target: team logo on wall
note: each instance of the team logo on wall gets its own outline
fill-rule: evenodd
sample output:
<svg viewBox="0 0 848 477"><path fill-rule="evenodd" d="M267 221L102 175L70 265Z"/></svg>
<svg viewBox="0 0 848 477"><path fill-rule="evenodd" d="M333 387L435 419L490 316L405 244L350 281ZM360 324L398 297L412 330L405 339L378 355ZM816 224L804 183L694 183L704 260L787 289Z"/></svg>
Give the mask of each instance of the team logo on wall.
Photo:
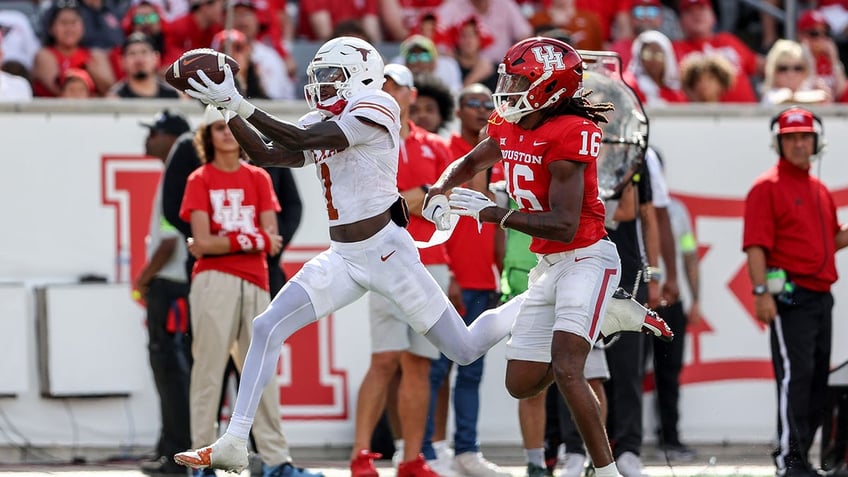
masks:
<svg viewBox="0 0 848 477"><path fill-rule="evenodd" d="M349 411L349 402L346 370L333 368L333 317L330 316L300 330L283 344L277 368L281 417L290 420L347 420ZM113 210L115 217L115 281L130 284L143 268L146 253L145 238L149 228L152 205L162 172L162 164L160 159L136 155L103 155L101 159L101 200L103 205ZM294 261L285 263L286 274L290 277L310 258L321 251L313 248L300 248L285 255Z"/></svg>

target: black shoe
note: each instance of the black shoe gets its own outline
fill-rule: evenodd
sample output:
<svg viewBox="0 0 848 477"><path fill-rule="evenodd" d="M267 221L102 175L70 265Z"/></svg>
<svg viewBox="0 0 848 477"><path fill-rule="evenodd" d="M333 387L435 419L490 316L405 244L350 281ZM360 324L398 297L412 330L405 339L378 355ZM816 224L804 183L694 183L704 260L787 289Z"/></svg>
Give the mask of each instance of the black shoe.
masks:
<svg viewBox="0 0 848 477"><path fill-rule="evenodd" d="M790 466L783 469L778 469L775 474L775 477L821 477L821 474L810 466L798 465L800 466Z"/></svg>
<svg viewBox="0 0 848 477"><path fill-rule="evenodd" d="M147 475L159 477L170 476L181 476L185 477L187 474L187 468L177 464L166 457L163 456L154 460L144 461L140 463L140 471Z"/></svg>

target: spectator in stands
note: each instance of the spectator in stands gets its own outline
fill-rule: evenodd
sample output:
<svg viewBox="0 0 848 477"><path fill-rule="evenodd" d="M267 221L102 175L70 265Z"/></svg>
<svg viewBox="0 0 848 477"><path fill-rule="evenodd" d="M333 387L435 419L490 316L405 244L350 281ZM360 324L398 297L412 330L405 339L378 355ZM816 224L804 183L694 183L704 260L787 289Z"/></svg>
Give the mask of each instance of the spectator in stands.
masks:
<svg viewBox="0 0 848 477"><path fill-rule="evenodd" d="M799 103L812 104L830 102L832 98L830 91L823 82L818 81L818 77L813 72L813 63L810 54L797 42L782 39L775 42L767 54L761 104L768 105L793 104Z"/></svg>
<svg viewBox="0 0 848 477"><path fill-rule="evenodd" d="M451 51L459 67L463 86L467 86L480 82L494 91L497 81L496 65L482 55L482 51L494 42L494 37L477 18L472 16L463 22L454 25L446 35L446 40L450 45Z"/></svg>
<svg viewBox="0 0 848 477"><path fill-rule="evenodd" d="M500 63L509 47L517 41L531 36L533 31L531 26L524 16L514 0L445 0L436 11L436 16L439 20L440 26L446 29L472 16L476 16L487 29L488 31L495 32L494 41L489 47L483 50L483 56L493 63Z"/></svg>
<svg viewBox="0 0 848 477"><path fill-rule="evenodd" d="M297 64L288 47L294 40L295 27L288 13L286 0L235 0L234 5L252 6L258 19L259 28L255 39L274 49L285 62L288 74L292 76L297 72Z"/></svg>
<svg viewBox="0 0 848 477"><path fill-rule="evenodd" d="M267 97L273 99L295 99L296 95L293 82L284 59L274 47L258 39L262 28L259 15L259 11L252 0L236 0L234 5L233 28L245 35L250 51L250 62L256 74ZM290 56L291 65L296 65L294 58Z"/></svg>
<svg viewBox="0 0 848 477"><path fill-rule="evenodd" d="M167 25L165 32L165 52L162 64L166 67L175 61L186 51L197 48L208 48L215 34L222 30L224 18L223 0L191 0L191 8L190 12Z"/></svg>
<svg viewBox="0 0 848 477"><path fill-rule="evenodd" d="M0 71L0 102L17 101L21 102L32 100L32 91L29 83L26 79L19 76L13 75L4 71ZM2 32L0 30L0 64L2 64L4 59L4 42Z"/></svg>
<svg viewBox="0 0 848 477"><path fill-rule="evenodd" d="M36 55L32 73L34 92L37 96L48 97L59 96L61 88L60 80L67 69L76 68L85 70L95 86L96 91L104 93L114 84L114 76L106 53L102 50L82 47L80 43L84 35L84 26L76 0L64 0L55 5L45 13L46 23L46 42Z"/></svg>
<svg viewBox="0 0 848 477"><path fill-rule="evenodd" d="M122 20L122 25L125 35L129 36L136 31L145 34L150 40L154 48L160 55L160 61L164 51L163 26L165 22L160 8L149 0L142 0L128 9Z"/></svg>
<svg viewBox="0 0 848 477"><path fill-rule="evenodd" d="M844 102L847 82L844 67L839 55L839 50L830 33L830 27L820 10L808 10L799 17L797 24L798 41L812 54L814 62L816 75L831 91L834 99Z"/></svg>
<svg viewBox="0 0 848 477"><path fill-rule="evenodd" d="M412 34L419 33L432 38L432 36L421 30L421 22L429 15L434 21L436 16L432 16L432 12L441 4L443 0L379 0L379 14L382 24L384 34L387 41L400 41Z"/></svg>
<svg viewBox="0 0 848 477"><path fill-rule="evenodd" d="M690 102L720 102L733 85L734 79L734 70L732 65L722 56L714 54L691 54L682 61L680 67L682 86Z"/></svg>
<svg viewBox="0 0 848 477"><path fill-rule="evenodd" d="M452 93L457 94L462 89L462 78L460 69L455 59L448 56L439 54L433 41L425 36L416 34L406 39L400 44L401 63L410 69L416 77L423 75L431 75L442 80Z"/></svg>
<svg viewBox="0 0 848 477"><path fill-rule="evenodd" d="M831 31L835 36L840 37L844 35L848 29L848 6L844 0L819 0L817 3L820 10L828 22Z"/></svg>
<svg viewBox="0 0 848 477"><path fill-rule="evenodd" d="M182 17L190 12L191 8L190 0L131 0L131 4L135 5L140 3L149 2L155 5L161 14L163 23L170 23L177 19Z"/></svg>
<svg viewBox="0 0 848 477"><path fill-rule="evenodd" d="M651 107L661 106L670 103L686 102L687 98L681 88L678 65L672 45L668 38L659 31L649 30L640 34L633 43L631 59L624 76L628 84L633 88L643 105Z"/></svg>
<svg viewBox="0 0 848 477"><path fill-rule="evenodd" d="M155 50L152 40L143 33L138 32L132 34L126 39L122 48L122 67L126 74L126 78L114 84L106 96L120 98L177 98L181 97L180 93L162 80L157 73L161 62L159 52Z"/></svg>
<svg viewBox="0 0 848 477"><path fill-rule="evenodd" d="M91 77L85 70L76 68L68 68L62 74L60 78L60 92L59 97L73 99L86 99L95 96L95 88L94 83Z"/></svg>
<svg viewBox="0 0 848 477"><path fill-rule="evenodd" d="M758 101L752 83L763 71L764 60L762 56L754 52L737 37L729 32L714 32L716 19L711 0L681 0L679 5L681 26L685 38L673 43L678 60L681 64L690 55L696 53L707 53L721 55L729 62L735 79L730 88L721 97L721 102L735 102L750 103Z"/></svg>
<svg viewBox="0 0 848 477"><path fill-rule="evenodd" d="M36 35L32 21L22 12L10 9L5 9L0 1L0 33L2 31L5 53L0 62L2 71L29 79L35 56L42 44Z"/></svg>
<svg viewBox="0 0 848 477"><path fill-rule="evenodd" d="M415 78L415 84L417 95L415 100L410 107L410 118L415 124L429 132L445 136L449 134L448 127L453 116L456 99L444 83L436 77L425 75Z"/></svg>
<svg viewBox="0 0 848 477"><path fill-rule="evenodd" d="M594 11L576 8L576 0L551 0L547 6L529 18L530 23L536 32L555 28L559 28L567 32L571 40L570 44L577 49L594 50L604 50L605 35L601 25L601 19Z"/></svg>
<svg viewBox="0 0 848 477"><path fill-rule="evenodd" d="M600 20L602 33L605 43L608 43L623 39L631 39L634 35L628 12L630 5L630 0L607 0L603 1L591 0L576 0L576 6L578 9L591 11L597 14Z"/></svg>
<svg viewBox="0 0 848 477"><path fill-rule="evenodd" d="M636 36L646 31L653 30L659 31L671 40L679 39L682 35L676 12L672 9L661 4L659 0L631 0L631 5L629 10L631 27ZM626 66L630 63L634 38L624 38L613 42L608 49L615 52L622 58L622 65Z"/></svg>
<svg viewBox="0 0 848 477"><path fill-rule="evenodd" d="M116 14L105 0L80 0L80 11L83 21L85 34L84 35L81 44L86 47L91 48L99 48L107 51L112 49L121 47L124 39L124 33L121 28L120 16Z"/></svg>
<svg viewBox="0 0 848 477"><path fill-rule="evenodd" d="M298 35L310 41L325 41L331 38L335 26L340 22L351 19L358 19L367 33L370 42L375 44L382 41L382 33L380 29L377 0L365 0L358 2L347 0L300 0Z"/></svg>
<svg viewBox="0 0 848 477"><path fill-rule="evenodd" d="M258 74L257 68L251 59L251 46L246 37L243 33L237 30L223 30L213 37L211 47L216 50L227 53L240 65L239 71L234 75L237 87L244 97L259 99L268 99L269 97L265 90L262 80Z"/></svg>

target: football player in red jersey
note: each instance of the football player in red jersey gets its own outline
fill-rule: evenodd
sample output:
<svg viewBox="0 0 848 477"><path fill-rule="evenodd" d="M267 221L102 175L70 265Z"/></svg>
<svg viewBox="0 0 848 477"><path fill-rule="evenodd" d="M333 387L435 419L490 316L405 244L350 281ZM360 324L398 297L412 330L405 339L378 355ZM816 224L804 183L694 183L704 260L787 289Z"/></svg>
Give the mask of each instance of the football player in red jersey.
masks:
<svg viewBox="0 0 848 477"><path fill-rule="evenodd" d="M537 37L520 41L508 50L499 69L499 81L494 95L495 109L487 128L488 138L448 167L429 193L425 215L438 223L451 213L475 217L478 221L499 223L502 228L510 227L533 236L530 247L540 260L530 275L528 291L521 298L501 307L520 307L507 346L506 387L515 398L533 397L555 380L574 415L599 477L616 477L619 473L613 459L597 401L583 374L585 360L594 341L598 338L606 306L618 284L621 266L615 245L606 238L604 205L598 197L596 160L601 146L602 131L597 123L607 121L602 112L614 109L611 103L590 104L582 87L583 59L569 44L551 38ZM518 212L498 206L480 192L456 187L502 159L509 193L519 206ZM444 194L450 190L450 211L444 212ZM441 203L439 212L432 210Z"/></svg>

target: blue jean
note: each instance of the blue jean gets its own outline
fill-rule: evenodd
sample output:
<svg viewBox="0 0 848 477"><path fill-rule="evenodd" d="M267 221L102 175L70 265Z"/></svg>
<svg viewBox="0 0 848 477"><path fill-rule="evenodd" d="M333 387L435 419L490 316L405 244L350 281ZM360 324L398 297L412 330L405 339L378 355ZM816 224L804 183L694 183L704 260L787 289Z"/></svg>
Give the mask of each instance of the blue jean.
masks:
<svg viewBox="0 0 848 477"><path fill-rule="evenodd" d="M476 452L480 449L477 437L477 427L479 408L479 388L483 372L484 356L466 366L458 366L453 392L453 405L455 420L454 448L456 455L466 452ZM436 458L432 443L434 429L434 411L439 388L450 373L453 362L441 354L440 358L432 361L430 372L431 397L422 448L422 452L428 461ZM496 304L497 294L491 290L462 290L462 299L466 312L463 318L466 324L470 324L484 311Z"/></svg>

